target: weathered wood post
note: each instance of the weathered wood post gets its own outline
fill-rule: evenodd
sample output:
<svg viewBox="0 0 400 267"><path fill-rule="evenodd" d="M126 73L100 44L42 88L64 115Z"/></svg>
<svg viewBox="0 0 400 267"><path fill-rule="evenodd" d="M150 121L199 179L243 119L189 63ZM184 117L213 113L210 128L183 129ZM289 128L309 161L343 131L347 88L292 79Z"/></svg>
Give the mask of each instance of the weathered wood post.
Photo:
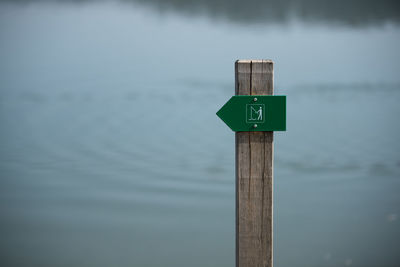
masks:
<svg viewBox="0 0 400 267"><path fill-rule="evenodd" d="M255 131L253 132L236 132L236 267L272 267L273 261L273 131ZM238 60L235 64L235 95L273 95L273 62L270 60Z"/></svg>
<svg viewBox="0 0 400 267"><path fill-rule="evenodd" d="M217 112L217 116L221 118L236 134L236 267L272 267L273 263L273 168L273 131L286 131L286 96L273 96L273 62L269 60L238 60L235 64L235 89L236 95L231 97L229 101Z"/></svg>

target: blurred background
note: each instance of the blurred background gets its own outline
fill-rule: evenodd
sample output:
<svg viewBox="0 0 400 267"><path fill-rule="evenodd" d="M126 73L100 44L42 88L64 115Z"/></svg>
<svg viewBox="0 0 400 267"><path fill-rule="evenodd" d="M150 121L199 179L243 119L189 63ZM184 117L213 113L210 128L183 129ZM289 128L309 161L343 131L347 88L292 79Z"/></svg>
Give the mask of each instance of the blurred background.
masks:
<svg viewBox="0 0 400 267"><path fill-rule="evenodd" d="M278 267L345 266L400 266L400 74L400 5L398 1L259 0L237 1L220 0L30 1L1 1L0 6L0 266L235 266L235 208L234 133L214 114L234 93L234 61L238 59L272 59L275 63L275 93L287 95L287 132L275 132L274 261Z"/></svg>

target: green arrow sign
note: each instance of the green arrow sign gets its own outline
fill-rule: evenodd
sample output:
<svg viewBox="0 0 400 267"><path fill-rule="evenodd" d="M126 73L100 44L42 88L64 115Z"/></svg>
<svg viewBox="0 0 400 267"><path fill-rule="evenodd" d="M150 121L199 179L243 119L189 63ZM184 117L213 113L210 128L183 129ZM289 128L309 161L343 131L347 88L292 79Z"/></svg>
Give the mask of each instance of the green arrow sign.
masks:
<svg viewBox="0 0 400 267"><path fill-rule="evenodd" d="M233 131L286 131L286 96L274 96L254 95L250 96L241 95L237 96L232 96L230 100L216 113Z"/></svg>

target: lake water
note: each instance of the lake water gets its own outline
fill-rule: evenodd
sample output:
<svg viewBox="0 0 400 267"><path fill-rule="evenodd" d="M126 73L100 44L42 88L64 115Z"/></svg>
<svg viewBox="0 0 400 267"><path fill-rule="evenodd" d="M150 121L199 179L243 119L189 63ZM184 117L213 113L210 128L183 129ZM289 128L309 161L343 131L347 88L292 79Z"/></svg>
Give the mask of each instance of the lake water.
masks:
<svg viewBox="0 0 400 267"><path fill-rule="evenodd" d="M237 2L229 9L226 1L159 1L131 1L0 1L0 266L235 266L235 208L234 133L214 114L234 93L234 60L239 59L272 59L275 63L275 93L287 95L287 132L275 132L274 223L274 266L399 266L400 262L400 75L400 45L399 6L391 1L383 1L387 9L379 9L371 2L348 4L347 12L335 12L334 6L322 6L311 0L290 9L279 6L269 12L250 14L258 8L240 9ZM267 11L269 1L260 6Z"/></svg>

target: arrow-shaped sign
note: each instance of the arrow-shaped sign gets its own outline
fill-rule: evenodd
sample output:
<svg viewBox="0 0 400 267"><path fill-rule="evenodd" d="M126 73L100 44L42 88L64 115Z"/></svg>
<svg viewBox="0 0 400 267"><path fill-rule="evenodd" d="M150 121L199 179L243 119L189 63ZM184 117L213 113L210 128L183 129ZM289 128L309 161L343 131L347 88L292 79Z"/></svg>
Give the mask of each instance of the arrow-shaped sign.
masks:
<svg viewBox="0 0 400 267"><path fill-rule="evenodd" d="M216 113L233 131L286 131L286 96L277 96L253 95L251 96L240 95L236 96L232 96L230 100Z"/></svg>

